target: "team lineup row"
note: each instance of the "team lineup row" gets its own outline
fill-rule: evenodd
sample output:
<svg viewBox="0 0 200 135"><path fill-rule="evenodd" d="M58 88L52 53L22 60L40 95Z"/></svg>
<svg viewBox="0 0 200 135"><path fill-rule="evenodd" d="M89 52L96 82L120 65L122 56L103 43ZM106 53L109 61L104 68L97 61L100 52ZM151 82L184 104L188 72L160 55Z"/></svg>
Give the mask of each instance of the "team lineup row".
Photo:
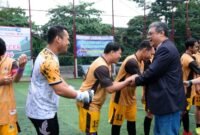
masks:
<svg viewBox="0 0 200 135"><path fill-rule="evenodd" d="M153 115L155 120L154 127L154 135L179 135L180 122L182 119L184 127L184 135L192 134L189 130L189 119L188 112L192 103L192 99L195 98L197 125L197 133L200 126L200 108L197 106L200 105L199 88L200 79L197 77L200 72L200 53L196 53L200 47L197 40L190 38L185 43L186 51L181 57L174 43L168 39L168 28L166 24L162 22L153 22L149 27L147 39L142 41L138 47L135 53L125 58L114 81L112 78L111 67L113 63L117 63L120 58L123 51L122 47L118 44L114 42L109 42L106 46L102 55L92 62L79 90L75 90L75 88L65 82L60 73L59 66L58 55L62 53L66 53L69 46L69 35L66 28L62 26L53 26L48 31L48 45L40 52L35 61L31 78L26 104L26 114L34 126L38 135L59 135L59 126L57 117L57 113L59 101L59 96L76 99L79 113L79 129L87 135L97 135L100 116L100 111L108 93L112 94L110 101L109 114L109 121L112 125L111 132L112 135L119 135L121 126L124 120L127 119L127 130L129 135L136 135L136 117L137 107L135 92L137 86L143 86L143 100L147 114L144 123L144 134L148 135ZM4 40L0 38L0 131L0 135L18 135L18 130L16 104L14 96L13 83L19 81L22 75L27 59L27 55L21 55L17 61L10 58L5 55L6 47Z"/></svg>

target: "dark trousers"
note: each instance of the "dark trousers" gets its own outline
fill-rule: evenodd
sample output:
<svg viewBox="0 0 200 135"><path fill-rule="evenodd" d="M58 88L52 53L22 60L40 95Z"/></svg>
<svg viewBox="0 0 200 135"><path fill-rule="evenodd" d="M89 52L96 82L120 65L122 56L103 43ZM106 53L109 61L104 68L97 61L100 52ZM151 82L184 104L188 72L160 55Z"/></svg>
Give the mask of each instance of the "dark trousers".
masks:
<svg viewBox="0 0 200 135"><path fill-rule="evenodd" d="M58 123L57 114L53 117L55 118L50 119L46 119L42 120L37 119L29 118L33 124L37 132L37 135L59 135L59 127Z"/></svg>

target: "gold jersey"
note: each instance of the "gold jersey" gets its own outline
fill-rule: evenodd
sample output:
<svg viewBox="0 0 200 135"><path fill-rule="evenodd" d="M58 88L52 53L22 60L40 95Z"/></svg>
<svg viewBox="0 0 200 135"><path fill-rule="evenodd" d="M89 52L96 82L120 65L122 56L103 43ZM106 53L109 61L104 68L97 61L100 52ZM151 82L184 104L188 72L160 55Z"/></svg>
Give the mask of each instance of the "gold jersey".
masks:
<svg viewBox="0 0 200 135"><path fill-rule="evenodd" d="M12 83L5 85L1 85L0 88L0 125L4 125L10 123L15 123L17 120L16 101L15 103L14 91L13 84ZM0 62L0 76L3 76L11 74L13 66L14 61L13 59L6 56L4 56Z"/></svg>
<svg viewBox="0 0 200 135"><path fill-rule="evenodd" d="M183 81L190 80L194 78L194 72L190 69L189 64L194 61L194 58L188 54L186 53L184 53L181 57L182 70L183 74ZM195 95L194 90L194 86L190 87L185 87L185 91L186 95L187 98L191 98Z"/></svg>
<svg viewBox="0 0 200 135"><path fill-rule="evenodd" d="M143 72L144 66L143 62L138 61L136 57L136 55L130 55L123 61L118 73L116 77L115 81L120 82L118 81L123 81L129 76L133 74L141 74L139 73ZM136 102L135 89L137 88L134 86L126 86L120 91L118 91L112 94L111 99L113 101L118 104L124 105L127 106L132 104Z"/></svg>
<svg viewBox="0 0 200 135"><path fill-rule="evenodd" d="M85 79L82 84L80 88L81 91L85 91L91 89L92 89L95 91L94 96L92 102L88 105L81 103L77 103L86 109L88 109L94 111L99 111L104 102L106 98L107 93L105 89L106 87L111 86L113 81L111 75L111 65L108 65L106 61L103 57L99 57L91 64L86 75Z"/></svg>

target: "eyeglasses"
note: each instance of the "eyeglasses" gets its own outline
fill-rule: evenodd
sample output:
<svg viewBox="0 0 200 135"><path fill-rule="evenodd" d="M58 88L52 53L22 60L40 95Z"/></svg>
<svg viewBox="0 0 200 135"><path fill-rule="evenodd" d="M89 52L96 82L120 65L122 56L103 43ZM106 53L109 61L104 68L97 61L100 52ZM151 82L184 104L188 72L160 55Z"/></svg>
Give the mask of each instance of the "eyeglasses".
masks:
<svg viewBox="0 0 200 135"><path fill-rule="evenodd" d="M151 36L152 35L157 34L157 32L148 32L147 36Z"/></svg>

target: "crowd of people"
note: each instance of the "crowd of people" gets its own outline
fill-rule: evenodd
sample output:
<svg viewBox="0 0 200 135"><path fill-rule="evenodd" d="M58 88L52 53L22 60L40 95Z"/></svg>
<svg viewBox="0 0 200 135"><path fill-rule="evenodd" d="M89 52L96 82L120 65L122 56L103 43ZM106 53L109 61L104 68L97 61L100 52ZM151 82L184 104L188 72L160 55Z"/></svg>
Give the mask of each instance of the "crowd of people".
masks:
<svg viewBox="0 0 200 135"><path fill-rule="evenodd" d="M59 66L58 55L67 52L70 43L67 29L62 26L52 26L48 31L47 37L48 37L47 46L40 52L35 60L31 77L26 104L26 114L35 128L38 135L59 135L59 125L57 115L59 101L59 97L71 98L76 100L79 117L79 129L87 135L97 135L100 119L100 111L105 100L107 94L111 94L108 116L108 120L111 125L111 135L120 135L120 129L124 121L127 120L127 131L129 135L137 135L136 126L137 102L136 98L137 86L142 86L143 95L142 102L145 106L146 116L144 116L144 134L149 135L150 133L152 119L154 118L154 126L153 131L154 135L179 135L181 123L183 123L183 135L192 135L189 125L189 111L192 105L195 105L196 133L200 134L200 57L200 44L197 39L191 38L187 39L185 43L186 51L181 56L173 42L168 37L168 28L166 24L162 22L152 22L149 27L147 39L144 40L139 44L136 52L126 57L122 63L115 79L113 81L112 72L112 64L117 63L123 52L123 48L117 42L109 42L105 47L103 54L92 62L84 79L78 91L63 79L60 73ZM22 76L27 60L27 56L23 54L17 60L7 57L6 52L6 45L3 39L0 37L0 135L17 135L20 130L17 118L16 104L14 94L13 82L18 82Z"/></svg>

